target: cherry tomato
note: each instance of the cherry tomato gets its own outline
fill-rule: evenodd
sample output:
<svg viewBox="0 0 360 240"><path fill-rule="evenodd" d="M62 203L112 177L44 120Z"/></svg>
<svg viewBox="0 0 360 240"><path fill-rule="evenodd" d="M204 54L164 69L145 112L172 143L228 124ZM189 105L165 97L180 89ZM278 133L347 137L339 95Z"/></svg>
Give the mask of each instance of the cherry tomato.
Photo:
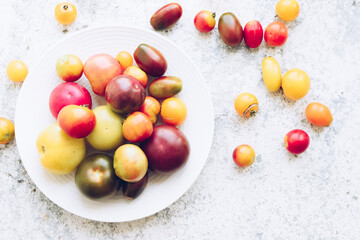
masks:
<svg viewBox="0 0 360 240"><path fill-rule="evenodd" d="M305 111L306 116L308 120L309 121L314 125L320 127L328 127L332 123L333 119L332 115L328 107L321 103L315 102L313 102L308 105Z"/></svg>
<svg viewBox="0 0 360 240"><path fill-rule="evenodd" d="M56 67L56 71L59 77L63 80L67 82L72 82L77 80L80 79L83 73L83 64L80 58L74 55L66 55L61 57L57 60Z"/></svg>
<svg viewBox="0 0 360 240"><path fill-rule="evenodd" d="M197 30L203 33L206 33L212 31L214 28L216 23L215 16L216 18L216 14L214 13L212 13L206 10L205 10L198 12L194 19L194 24Z"/></svg>
<svg viewBox="0 0 360 240"><path fill-rule="evenodd" d="M233 152L233 159L236 164L240 167L247 167L253 164L255 160L255 152L253 148L247 145L240 145L236 147Z"/></svg>
<svg viewBox="0 0 360 240"><path fill-rule="evenodd" d="M295 20L298 16L300 11L300 7L298 2L295 0L280 0L276 5L276 12L279 17L280 18L285 21L290 21Z"/></svg>
<svg viewBox="0 0 360 240"><path fill-rule="evenodd" d="M265 41L269 46L274 47L282 46L286 41L288 37L288 33L287 28L283 23L277 21L269 24L266 29L264 37Z"/></svg>
<svg viewBox="0 0 360 240"><path fill-rule="evenodd" d="M278 62L272 57L265 57L262 62L262 74L265 86L266 86L269 91L274 92L275 92L280 89L282 81L282 76L280 66Z"/></svg>
<svg viewBox="0 0 360 240"><path fill-rule="evenodd" d="M128 116L123 124L123 134L125 138L129 141L136 143L141 142L145 140L150 137L153 131L153 125L149 118L143 113L141 112L134 112Z"/></svg>
<svg viewBox="0 0 360 240"><path fill-rule="evenodd" d="M291 131L285 136L284 143L285 147L290 153L294 154L298 154L302 153L308 148L310 141L310 139L308 135L305 131L298 129L296 129Z"/></svg>
<svg viewBox="0 0 360 240"><path fill-rule="evenodd" d="M169 125L176 126L180 125L185 121L187 114L187 109L185 104L180 99L173 97L169 98L168 98L162 103L161 107L161 111L160 114L164 122Z"/></svg>
<svg viewBox="0 0 360 240"><path fill-rule="evenodd" d="M243 93L239 95L238 95L235 101L235 109L242 117L246 117L255 116L258 110L258 101L256 97L256 96L250 93Z"/></svg>
<svg viewBox="0 0 360 240"><path fill-rule="evenodd" d="M14 124L9 120L5 118L0 117L0 144L4 144L8 143L14 138L15 134Z"/></svg>
<svg viewBox="0 0 360 240"><path fill-rule="evenodd" d="M133 64L133 60L132 56L129 52L125 51L121 51L117 54L116 58L120 64L122 68L122 69L126 69L127 68Z"/></svg>
<svg viewBox="0 0 360 240"><path fill-rule="evenodd" d="M244 40L247 46L248 46L251 48L257 48L261 43L263 39L263 29L261 25L258 21L254 20L247 23L244 28Z"/></svg>
<svg viewBox="0 0 360 240"><path fill-rule="evenodd" d="M23 82L25 79L28 73L28 69L25 63L19 60L13 60L7 65L6 72L9 79L15 82Z"/></svg>
<svg viewBox="0 0 360 240"><path fill-rule="evenodd" d="M129 75L133 77L139 81L145 89L148 83L148 77L146 73L138 67L136 66L130 66L126 68L123 74L124 75Z"/></svg>
<svg viewBox="0 0 360 240"><path fill-rule="evenodd" d="M61 3L57 5L55 9L55 17L58 22L63 25L68 25L74 22L76 18L77 14L77 11L75 6L69 3Z"/></svg>
<svg viewBox="0 0 360 240"><path fill-rule="evenodd" d="M154 98L150 96L146 96L144 103L141 106L139 110L141 112L145 114L151 120L152 124L155 124L157 120L157 117L160 112L160 105L159 101Z"/></svg>
<svg viewBox="0 0 360 240"><path fill-rule="evenodd" d="M150 23L155 30L161 30L169 27L176 23L180 18L182 15L182 7L177 3L171 3L164 6L158 10L154 13L150 20Z"/></svg>
<svg viewBox="0 0 360 240"><path fill-rule="evenodd" d="M233 47L240 45L243 39L243 29L239 21L236 16L232 13L231 12L227 12L227 13L222 14L219 19L218 26L219 33L221 38L226 45Z"/></svg>
<svg viewBox="0 0 360 240"><path fill-rule="evenodd" d="M292 69L285 73L282 79L282 86L284 94L286 97L292 100L297 100L303 98L308 92L310 88L310 79L309 77L303 70L294 68L296 69Z"/></svg>

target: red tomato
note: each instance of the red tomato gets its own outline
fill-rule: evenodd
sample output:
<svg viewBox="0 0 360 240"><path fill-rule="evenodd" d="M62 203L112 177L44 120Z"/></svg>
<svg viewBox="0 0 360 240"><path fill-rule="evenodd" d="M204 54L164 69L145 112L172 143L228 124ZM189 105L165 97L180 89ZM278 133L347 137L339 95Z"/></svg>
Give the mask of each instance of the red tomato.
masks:
<svg viewBox="0 0 360 240"><path fill-rule="evenodd" d="M202 10L204 11L200 11L195 17L194 20L194 24L197 30L203 33L206 33L212 31L214 28L216 23L215 16L216 16L215 13L212 13L206 10Z"/></svg>
<svg viewBox="0 0 360 240"><path fill-rule="evenodd" d="M308 148L310 141L310 139L308 135L305 131L298 129L296 129L291 131L285 136L284 143L286 148L290 153L294 154L298 154L302 153Z"/></svg>
<svg viewBox="0 0 360 240"><path fill-rule="evenodd" d="M263 29L259 21L254 20L247 23L244 28L244 38L246 45L250 47L251 48L257 48L261 43L263 39Z"/></svg>
<svg viewBox="0 0 360 240"><path fill-rule="evenodd" d="M81 106L73 105L68 105L61 109L58 115L58 121L59 125L63 131L67 133L70 137L75 138L83 138L87 136L94 130L96 122L96 118L94 113L89 108Z"/></svg>
<svg viewBox="0 0 360 240"><path fill-rule="evenodd" d="M266 43L270 46L273 47L281 46L286 42L288 35L287 27L282 23L277 21L269 24L266 29L265 32L264 38Z"/></svg>
<svg viewBox="0 0 360 240"><path fill-rule="evenodd" d="M91 97L87 89L80 85L76 83L72 82L64 82L66 83L59 84L52 92L50 96L49 103L49 107L52 114L56 119L59 113L62 108L66 106L71 104L75 105L88 107L90 110L92 106L92 102Z"/></svg>

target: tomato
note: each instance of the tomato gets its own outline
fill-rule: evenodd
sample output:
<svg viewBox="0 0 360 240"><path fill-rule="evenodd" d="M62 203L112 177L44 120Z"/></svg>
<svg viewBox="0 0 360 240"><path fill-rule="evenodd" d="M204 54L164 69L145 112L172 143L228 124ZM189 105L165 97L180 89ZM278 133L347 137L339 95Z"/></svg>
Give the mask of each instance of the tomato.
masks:
<svg viewBox="0 0 360 240"><path fill-rule="evenodd" d="M247 167L253 164L255 160L255 152L253 148L247 145L240 145L236 147L233 152L233 159L236 165L237 165L240 167Z"/></svg>
<svg viewBox="0 0 360 240"><path fill-rule="evenodd" d="M227 13L222 14L219 19L218 28L220 36L224 43L229 46L234 47L240 45L243 39L243 30L241 25L239 21L236 16L232 13L231 12L227 12Z"/></svg>
<svg viewBox="0 0 360 240"><path fill-rule="evenodd" d="M147 74L138 67L136 66L130 66L126 68L123 74L124 75L129 75L133 77L139 81L145 89L147 86L148 82L148 78Z"/></svg>
<svg viewBox="0 0 360 240"><path fill-rule="evenodd" d="M196 14L196 15L194 19L194 24L197 30L203 33L206 33L212 31L214 28L216 23L215 16L216 18L216 14L214 13L212 13L206 10L203 10Z"/></svg>
<svg viewBox="0 0 360 240"><path fill-rule="evenodd" d="M309 122L310 122L314 125L320 127L326 127L330 126L333 120L333 117L329 109L326 105L317 102L313 102L308 105L305 111L306 116Z"/></svg>
<svg viewBox="0 0 360 240"><path fill-rule="evenodd" d="M141 106L139 110L141 112L148 116L153 125L154 124L155 124L157 120L157 117L160 112L160 105L159 101L154 98L150 96L146 96L144 103Z"/></svg>
<svg viewBox="0 0 360 240"><path fill-rule="evenodd" d="M244 40L247 46L251 48L257 48L261 43L263 39L263 29L259 21L254 20L247 23L244 28Z"/></svg>
<svg viewBox="0 0 360 240"><path fill-rule="evenodd" d="M160 77L161 76L166 72L167 68L167 61L159 50L149 45L145 44L140 44L135 50L133 55L135 60L137 64L143 71L149 75L156 77Z"/></svg>
<svg viewBox="0 0 360 240"><path fill-rule="evenodd" d="M131 114L127 117L127 118L123 124L123 134L125 138L129 141L136 143L141 142L145 140L150 137L153 131L153 125L149 118L143 113L141 112L135 112Z"/></svg>
<svg viewBox="0 0 360 240"><path fill-rule="evenodd" d="M90 94L87 89L76 83L72 82L67 82L60 84L52 90L49 100L49 107L52 114L57 119L58 114L62 108L66 106L71 104L76 105L88 107L90 110L92 106L92 102Z"/></svg>
<svg viewBox="0 0 360 240"><path fill-rule="evenodd" d="M0 118L0 144L4 144L8 143L13 139L15 135L15 131L14 124L9 120L5 118L1 117Z"/></svg>
<svg viewBox="0 0 360 240"><path fill-rule="evenodd" d="M280 18L285 21L290 21L295 20L298 16L300 11L300 7L298 2L295 0L280 0L276 5L276 12L279 17Z"/></svg>
<svg viewBox="0 0 360 240"><path fill-rule="evenodd" d="M7 65L6 72L9 79L15 82L23 82L25 79L28 73L28 69L25 63L19 60L13 60Z"/></svg>
<svg viewBox="0 0 360 240"><path fill-rule="evenodd" d="M154 13L150 20L150 23L155 30L161 30L165 28L169 27L177 22L180 18L182 14L182 10L181 6L177 3L171 3L164 6Z"/></svg>
<svg viewBox="0 0 360 240"><path fill-rule="evenodd" d="M58 22L63 25L68 25L74 22L77 16L77 11L75 6L69 3L61 3L57 5L55 9L55 17Z"/></svg>
<svg viewBox="0 0 360 240"><path fill-rule="evenodd" d="M80 58L74 55L66 55L61 57L57 60L56 67L56 71L59 77L63 80L67 82L72 82L77 80L80 79L83 73L83 64Z"/></svg>
<svg viewBox="0 0 360 240"><path fill-rule="evenodd" d="M71 173L79 164L85 156L86 150L85 139L80 139L72 138L68 135L60 128L58 124L55 123L48 126L40 132L37 139L36 144L37 149L39 154L42 166L47 170L54 174L61 175Z"/></svg>
<svg viewBox="0 0 360 240"><path fill-rule="evenodd" d="M149 95L156 98L157 99L165 99L173 96L181 92L182 88L182 81L180 78L173 76L163 76L151 82L148 89Z"/></svg>
<svg viewBox="0 0 360 240"><path fill-rule="evenodd" d="M291 131L285 136L284 143L285 147L290 153L294 154L298 154L302 153L308 148L310 141L310 139L308 135L305 131L298 129L296 129Z"/></svg>
<svg viewBox="0 0 360 240"><path fill-rule="evenodd" d="M269 91L274 92L278 91L280 89L282 81L282 76L280 66L278 62L272 57L265 57L262 62L262 74L265 86L266 86Z"/></svg>
<svg viewBox="0 0 360 240"><path fill-rule="evenodd" d="M122 118L117 114L112 111L110 107L106 105L103 105L98 107L93 110L96 118L96 124L94 129L86 138L89 144L94 148L98 150L105 151L110 151L115 149L121 145L124 141L123 133L122 128Z"/></svg>
<svg viewBox="0 0 360 240"><path fill-rule="evenodd" d="M297 100L302 98L307 95L308 92L310 88L310 79L309 77L303 70L294 68L296 69L292 69L285 73L282 79L282 86L284 94L286 97L292 100Z"/></svg>
<svg viewBox="0 0 360 240"><path fill-rule="evenodd" d="M161 110L160 114L164 122L169 125L176 126L181 125L185 121L187 114L187 109L185 104L180 99L173 97L164 100L161 106Z"/></svg>
<svg viewBox="0 0 360 240"><path fill-rule="evenodd" d="M284 45L288 37L288 33L287 28L283 23L277 21L269 24L266 29L265 32L264 38L266 43L270 46L273 47L278 47Z"/></svg>
<svg viewBox="0 0 360 240"><path fill-rule="evenodd" d="M145 188L147 184L148 180L148 173L146 173L146 174L142 179L137 182L133 183L125 182L124 183L122 187L123 194L125 198L129 200L137 198L143 191Z"/></svg>
<svg viewBox="0 0 360 240"><path fill-rule="evenodd" d="M118 186L120 181L117 177L114 170L113 165L113 159L107 155L98 153L87 157L81 162L77 169L75 173L75 181L76 185L80 191L82 193L86 196L93 199L97 199L112 195L116 192Z"/></svg>
<svg viewBox="0 0 360 240"><path fill-rule="evenodd" d="M120 64L122 68L122 69L126 69L127 68L133 64L133 59L130 53L126 51L121 51L117 54L116 58Z"/></svg>
<svg viewBox="0 0 360 240"><path fill-rule="evenodd" d="M86 107L74 105L68 105L63 108L59 113L58 118L58 123L62 130L66 132L70 136L74 138L83 138L89 135L93 130L95 126L96 122L95 114L91 110Z"/></svg>
<svg viewBox="0 0 360 240"><path fill-rule="evenodd" d="M147 171L148 167L148 162L147 158L145 154L138 146L131 144L126 144L121 146L115 151L113 163L116 175L123 180L129 182L137 182L141 180L145 175Z"/></svg>
<svg viewBox="0 0 360 240"><path fill-rule="evenodd" d="M234 106L235 104L235 109L238 113L240 116L245 117L255 116L258 110L258 101L255 95L254 95L250 93L243 93L239 95L238 95L235 101Z"/></svg>

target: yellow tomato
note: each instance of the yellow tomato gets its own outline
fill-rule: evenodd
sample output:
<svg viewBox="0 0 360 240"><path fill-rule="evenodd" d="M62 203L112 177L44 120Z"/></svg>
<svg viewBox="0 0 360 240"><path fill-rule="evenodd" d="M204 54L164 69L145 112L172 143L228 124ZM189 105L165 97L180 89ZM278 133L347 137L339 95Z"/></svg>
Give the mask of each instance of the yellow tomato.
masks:
<svg viewBox="0 0 360 240"><path fill-rule="evenodd" d="M282 77L280 66L278 62L272 57L265 57L262 62L262 74L265 86L266 86L269 91L274 92L279 90L281 85Z"/></svg>
<svg viewBox="0 0 360 240"><path fill-rule="evenodd" d="M164 122L167 124L175 126L181 125L185 120L187 115L187 109L185 104L180 99L173 97L172 97L165 100L164 101L161 106L161 110L160 114Z"/></svg>
<svg viewBox="0 0 360 240"><path fill-rule="evenodd" d="M9 79L15 82L23 82L25 79L28 73L28 69L25 63L19 60L15 60L13 61L12 61L8 64L6 69L7 75Z"/></svg>
<svg viewBox="0 0 360 240"><path fill-rule="evenodd" d="M251 165L252 165L255 160L255 152L253 148L247 145L239 145L238 148L237 146L233 152L233 159L236 164L241 167L247 167Z"/></svg>
<svg viewBox="0 0 360 240"><path fill-rule="evenodd" d="M135 78L142 84L145 89L148 83L148 77L146 73L138 67L136 66L130 66L126 68L123 74L124 75L129 75Z"/></svg>
<svg viewBox="0 0 360 240"><path fill-rule="evenodd" d="M131 55L131 54L126 51L122 51L117 54L116 58L120 64L122 68L122 69L126 69L127 68L133 64L133 59Z"/></svg>
<svg viewBox="0 0 360 240"><path fill-rule="evenodd" d="M81 78L81 77L83 73L83 64L81 60L78 56L68 54L70 55L65 55L59 58L56 63L56 71L59 77L63 80L69 82L75 81Z"/></svg>
<svg viewBox="0 0 360 240"><path fill-rule="evenodd" d="M256 97L253 94L249 93L243 93L239 95L238 96L235 101L235 109L242 117L246 117L255 116L258 110L258 101Z"/></svg>
<svg viewBox="0 0 360 240"><path fill-rule="evenodd" d="M310 79L309 77L303 70L299 69L292 69L287 72L284 75L282 79L282 86L284 93L286 97L292 100L297 100L304 97L308 92L310 88Z"/></svg>
<svg viewBox="0 0 360 240"><path fill-rule="evenodd" d="M57 5L55 9L55 17L58 22L63 25L68 25L74 22L77 16L77 11L75 6L69 3L61 3Z"/></svg>
<svg viewBox="0 0 360 240"><path fill-rule="evenodd" d="M0 117L0 144L5 144L9 142L13 139L15 135L14 124L9 120L5 118Z"/></svg>
<svg viewBox="0 0 360 240"><path fill-rule="evenodd" d="M300 7L298 2L295 0L281 0L277 3L276 8L276 12L279 17L283 20L286 21L290 21L295 20L298 16L300 11Z"/></svg>

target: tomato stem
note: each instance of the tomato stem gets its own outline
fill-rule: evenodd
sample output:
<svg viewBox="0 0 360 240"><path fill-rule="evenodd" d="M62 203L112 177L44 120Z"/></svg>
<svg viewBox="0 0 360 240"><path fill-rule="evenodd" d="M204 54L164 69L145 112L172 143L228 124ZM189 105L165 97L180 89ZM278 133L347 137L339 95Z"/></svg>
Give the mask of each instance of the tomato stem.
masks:
<svg viewBox="0 0 360 240"><path fill-rule="evenodd" d="M251 111L250 116L253 117L256 115L256 111Z"/></svg>
<svg viewBox="0 0 360 240"><path fill-rule="evenodd" d="M67 10L69 8L67 4L66 3L63 7L64 10Z"/></svg>
<svg viewBox="0 0 360 240"><path fill-rule="evenodd" d="M213 11L212 16L215 20L216 15L215 11L214 13Z"/></svg>

